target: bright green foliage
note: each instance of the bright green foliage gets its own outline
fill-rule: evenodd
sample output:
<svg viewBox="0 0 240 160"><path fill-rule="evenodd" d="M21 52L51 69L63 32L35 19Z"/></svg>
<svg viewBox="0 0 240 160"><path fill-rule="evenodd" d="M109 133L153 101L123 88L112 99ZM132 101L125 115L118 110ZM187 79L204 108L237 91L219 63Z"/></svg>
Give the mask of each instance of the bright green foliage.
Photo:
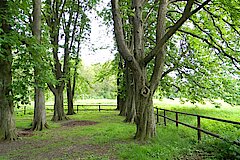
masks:
<svg viewBox="0 0 240 160"><path fill-rule="evenodd" d="M215 99L220 98L231 104L239 104L239 94L240 92L238 83L239 79L240 61L240 40L239 16L240 12L239 7L239 2L237 1L214 0L207 5L201 10L192 16L170 39L166 44L166 49L167 51L164 71L156 97L166 97L173 98L175 97L186 98L194 104L198 101L202 102L206 99ZM147 55L155 46L156 33L155 33L157 22L156 18L158 6L155 1L149 1L145 6L143 14L144 27L145 33L144 37L145 49ZM128 0L122 0L120 6L124 27L125 40L127 44L131 38L132 29L131 24L132 13L131 8L131 2ZM173 26L182 15L186 2L182 1L170 3L168 6L167 21L167 31ZM150 79L154 66L154 62L153 61L147 64L148 78ZM109 16L107 10L105 10L104 18ZM197 7L198 5L193 6Z"/></svg>
<svg viewBox="0 0 240 160"><path fill-rule="evenodd" d="M44 87L44 83L50 79L48 72L49 57L48 57L46 52L45 52L48 48L48 42L43 36L42 40L43 44L38 44L36 40L32 37L31 24L32 19L31 15L32 5L32 1L28 0L25 1L9 1L8 5L11 6L9 12L7 19L12 27L11 31L8 35L4 35L0 37L0 43L8 43L12 47L13 55L12 63L13 81L12 87L13 91L14 98L14 102L17 106L20 104L25 104L29 103L29 99L32 95L32 90L34 86L33 74L33 69L34 67L42 69L42 74L37 77ZM39 54L35 55L30 54L35 51ZM41 56L42 61L39 61L39 58L35 56ZM47 32L47 30L44 31Z"/></svg>
<svg viewBox="0 0 240 160"><path fill-rule="evenodd" d="M77 87L79 92L76 93L82 98L95 98L99 99L100 98L115 99L116 91L116 76L111 72L112 62L106 62L106 63L102 65L100 64L96 64L89 67L83 67L81 70L81 77L82 81L81 85L80 82Z"/></svg>
<svg viewBox="0 0 240 160"><path fill-rule="evenodd" d="M235 25L238 23L232 14L230 8L228 8L231 3L218 3L214 2L199 12L191 17L187 23L179 30L168 44L168 54L166 63L167 67L166 72L170 71L173 73L163 78L161 89L163 92L165 87L169 89L164 92L173 97L178 96L189 99L193 102L199 101L203 101L203 98L208 99L212 99L221 98L232 104L239 104L238 96L240 91L236 81L239 81L239 57L240 53L239 42L239 27ZM169 14L170 23L174 23L177 18L173 13ZM176 10L177 5L173 5L172 8ZM237 8L235 13L239 12ZM172 89L168 88L172 85Z"/></svg>
<svg viewBox="0 0 240 160"><path fill-rule="evenodd" d="M48 31L46 27L43 24L43 28L46 30L43 33L42 42L40 45L32 35L31 25L32 19L31 13L32 7L32 1L26 1L16 2L14 1L9 4L13 6L13 11L15 15L12 22L12 36L8 36L11 41L10 43L14 52L13 55L13 63L12 67L13 75L13 85L14 101L18 107L20 103L21 104L26 104L30 103L30 98L33 97L33 89L35 85L33 77L34 77L34 68L41 70L40 74L36 76L39 82L40 87L45 87L45 83L52 80L52 78L49 74L49 64L51 59L49 56L48 52L46 52L49 48L49 43L46 36ZM36 53L38 54L31 54Z"/></svg>

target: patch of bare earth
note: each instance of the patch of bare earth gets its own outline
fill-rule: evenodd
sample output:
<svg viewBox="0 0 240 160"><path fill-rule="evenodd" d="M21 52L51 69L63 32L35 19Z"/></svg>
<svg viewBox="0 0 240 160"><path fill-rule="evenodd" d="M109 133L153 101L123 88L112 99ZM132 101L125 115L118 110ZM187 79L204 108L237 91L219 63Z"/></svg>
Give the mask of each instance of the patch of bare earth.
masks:
<svg viewBox="0 0 240 160"><path fill-rule="evenodd" d="M99 157L104 157L106 156L111 160L117 159L112 155L111 154L111 149L110 145L106 144L104 145L88 144L73 144L75 145L66 146L59 148L55 148L57 149L50 152L46 152L42 154L37 155L36 158L37 159L55 159L60 157L64 159L80 159L82 160L87 159L91 156L93 155Z"/></svg>
<svg viewBox="0 0 240 160"><path fill-rule="evenodd" d="M61 124L63 125L61 126L68 127L82 126L95 125L99 122L89 121L69 121Z"/></svg>
<svg viewBox="0 0 240 160"><path fill-rule="evenodd" d="M30 137L34 135L33 131L30 129L25 129L17 131L18 136L21 137Z"/></svg>
<svg viewBox="0 0 240 160"><path fill-rule="evenodd" d="M17 159L26 160L30 159L34 156L34 160L55 159L59 158L68 159L87 159L87 157L94 155L99 157L106 156L112 160L117 159L111 154L113 146L110 144L99 145L95 144L82 144L82 142L87 141L89 137L67 137L67 141L72 143L68 143L65 145L61 145L65 139L57 134L53 135L52 138L45 140L39 140L37 139L35 140L27 138L35 134L30 130L24 129L26 130L19 130L18 133L19 137L24 137L17 141L9 142L0 142L0 156L8 156L12 160L19 160ZM56 132L60 133L63 128L66 128L80 126L85 126L94 125L99 122L87 121L77 121L69 120L61 123L62 127L56 129ZM43 134L48 134L47 132ZM41 136L41 134L38 135Z"/></svg>

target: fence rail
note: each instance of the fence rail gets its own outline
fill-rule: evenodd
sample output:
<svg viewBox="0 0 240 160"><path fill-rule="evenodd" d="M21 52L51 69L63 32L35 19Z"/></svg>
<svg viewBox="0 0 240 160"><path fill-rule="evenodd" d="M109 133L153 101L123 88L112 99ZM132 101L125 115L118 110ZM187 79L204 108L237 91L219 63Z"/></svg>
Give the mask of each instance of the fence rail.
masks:
<svg viewBox="0 0 240 160"><path fill-rule="evenodd" d="M227 141L229 141L220 135L201 128L201 119L208 119L221 122L238 125L240 125L240 122L239 122L217 118L212 117L189 113L176 111L165 109L154 107L156 109L157 123L159 123L160 122L159 117L162 117L165 127L167 124L167 120L169 120L176 123L176 127L180 126L178 125L180 124L193 129L197 130L198 141L201 141L202 134L200 133L204 133L217 138ZM77 113L82 110L87 111L85 110L92 111L98 110L99 112L102 110L110 111L111 110L116 110L116 107L118 105L114 104L76 104L78 105L73 105L74 107L74 111L78 112ZM197 117L197 126L195 126L179 121L179 114ZM166 116L167 112L175 113L175 119L173 119ZM28 107L24 106L22 111L23 111L25 115L27 112L27 110L32 110L33 112L33 109L27 109L27 108ZM231 142L233 143L239 146L240 146L240 141L238 140ZM87 108L83 108L85 107L98 107L94 109ZM115 108L103 108L104 106L107 107L115 107ZM163 111L163 115L160 114L159 111ZM53 105L45 105L48 106L55 106ZM53 108L50 110L54 110ZM68 105L63 105L66 106Z"/></svg>
<svg viewBox="0 0 240 160"><path fill-rule="evenodd" d="M79 104L77 105L73 105L73 107L76 106L76 110L78 113L81 109L82 106L82 108L85 107L98 107L98 109L85 109L83 110L95 111L93 110L98 110L100 112L102 110L116 110L116 108L108 109L104 108L100 108L104 106L107 107L116 107L116 105L114 104ZM45 105L48 106L55 106L53 105ZM68 105L63 105L66 106Z"/></svg>
<svg viewBox="0 0 240 160"><path fill-rule="evenodd" d="M82 110L87 111L94 111L98 110L99 112L103 110L107 111L116 110L116 106L118 105L115 104L76 104L78 105L73 105L74 111L78 112L77 113ZM25 106L24 105L22 110L18 109L17 112L23 112L24 116L27 112L27 111L31 111L35 110L33 108L29 109ZM48 104L46 105L45 105L47 110L54 110L54 105L50 104L50 105ZM83 108L85 107L98 107L96 108ZM47 106L51 106L53 107L49 109L48 107L47 109ZM105 107L113 107L111 108L103 108ZM64 107L67 107L67 105L64 105Z"/></svg>
<svg viewBox="0 0 240 160"><path fill-rule="evenodd" d="M240 122L239 122L228 120L221 119L207 116L203 116L201 115L188 113L184 112L174 111L166 109L159 108L155 107L156 111L157 121L157 123L161 122L159 121L159 117L163 117L164 125L166 126L168 120L172 121L176 123L176 128L180 124L193 129L197 130L198 141L201 141L201 134L202 132L211 136L221 139L225 141L229 141L220 135L201 128L201 119L208 119L221 122L232 124L240 125ZM197 126L193 126L189 124L184 123L179 121L179 114L191 116L197 117ZM175 113L175 119L170 118L166 116L166 113L169 112ZM235 140L237 141L233 141L231 142L237 145L240 146L240 141L239 141ZM159 114L160 109L161 110L163 111L163 115Z"/></svg>

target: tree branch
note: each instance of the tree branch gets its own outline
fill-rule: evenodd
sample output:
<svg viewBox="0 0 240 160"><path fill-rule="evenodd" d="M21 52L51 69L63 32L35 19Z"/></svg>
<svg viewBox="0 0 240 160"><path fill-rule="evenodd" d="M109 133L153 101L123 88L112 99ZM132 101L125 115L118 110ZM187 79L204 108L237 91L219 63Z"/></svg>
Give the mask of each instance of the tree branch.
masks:
<svg viewBox="0 0 240 160"><path fill-rule="evenodd" d="M186 21L194 14L202 8L212 0L207 0L201 5L197 8L192 11L191 10L192 7L194 3L194 0L188 0L188 1L185 8L181 18L177 21L173 27L168 30L168 31L159 42L151 52L144 58L144 62L143 62L145 65L151 61L159 52L159 49L165 44L168 39L172 37L172 36L183 24Z"/></svg>
<svg viewBox="0 0 240 160"><path fill-rule="evenodd" d="M226 53L224 49L219 45L217 44L216 43L213 39L208 33L209 38L210 36L211 41L215 43L215 44L212 43L207 39L195 34L188 31L185 31L180 29L179 31L186 34L191 35L191 36L199 39L206 43L210 46L211 46L216 49L217 49L219 53L223 53L223 55L229 58L237 69L240 70L240 69L236 63L236 62L239 63L239 62L240 61ZM223 61L220 57L219 58Z"/></svg>
<svg viewBox="0 0 240 160"><path fill-rule="evenodd" d="M131 69L136 72L140 74L141 72L141 71L140 67L135 58L130 52L130 51L125 42L123 30L122 19L120 13L119 5L118 4L118 0L111 0L112 8L112 12L114 23L114 30L117 43L118 47L118 49L120 53L124 59L129 64Z"/></svg>

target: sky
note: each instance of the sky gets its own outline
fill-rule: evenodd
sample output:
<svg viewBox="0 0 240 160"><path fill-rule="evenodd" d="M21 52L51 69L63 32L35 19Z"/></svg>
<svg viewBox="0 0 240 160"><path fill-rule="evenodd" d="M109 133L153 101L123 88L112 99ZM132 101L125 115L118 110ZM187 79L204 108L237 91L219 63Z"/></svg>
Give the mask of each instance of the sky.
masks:
<svg viewBox="0 0 240 160"><path fill-rule="evenodd" d="M88 66L92 64L99 63L103 63L114 58L113 49L114 51L114 46L113 31L112 33L113 27L108 27L102 23L102 19L96 16L98 15L94 12L90 15L92 21L91 24L91 31L90 38L89 42L86 42L82 47L80 55L84 65ZM103 5L107 5L108 0L104 0L104 1ZM104 6L99 6L102 7Z"/></svg>

